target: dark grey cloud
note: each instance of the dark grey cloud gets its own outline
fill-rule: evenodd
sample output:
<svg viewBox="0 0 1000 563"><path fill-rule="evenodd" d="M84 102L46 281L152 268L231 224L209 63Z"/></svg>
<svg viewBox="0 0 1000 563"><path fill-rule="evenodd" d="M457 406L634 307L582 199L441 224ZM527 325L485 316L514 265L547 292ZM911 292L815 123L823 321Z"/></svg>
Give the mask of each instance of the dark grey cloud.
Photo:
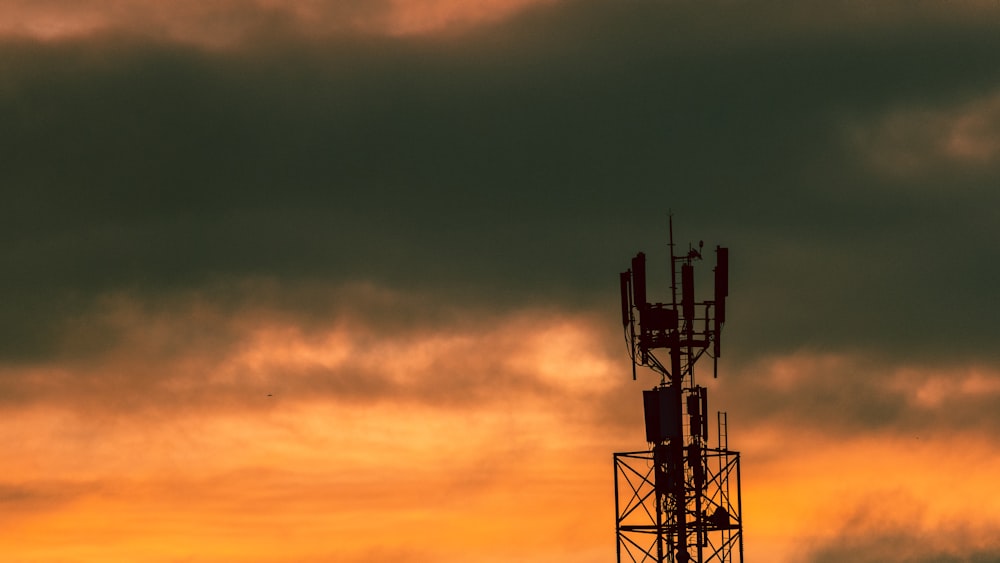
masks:
<svg viewBox="0 0 1000 563"><path fill-rule="evenodd" d="M30 483L18 484L4 483L0 484L0 506L4 507L5 514L32 515L58 509L76 500L97 488L97 484L91 482L37 481Z"/></svg>
<svg viewBox="0 0 1000 563"><path fill-rule="evenodd" d="M499 26L441 38L346 37L307 41L269 35L242 50L214 52L117 36L58 44L7 43L3 47L5 76L0 98L3 205L0 349L7 360L36 358L51 352L65 317L93 315L100 295L118 291L142 292L152 300L194 288L253 277L336 284L361 280L438 295L441 300L507 307L544 303L606 309L614 323L617 274L635 251L663 249L667 209L677 212L677 237L732 246L734 263L729 355L736 359L805 348L990 359L996 287L996 182L1000 164L994 159L963 176L944 166L904 180L882 174L853 146L851 131L875 130L900 108L951 109L1000 92L999 37L992 25L953 19L939 25L913 19L806 34L768 2L710 14L688 4L572 2L536 10Z"/></svg>
<svg viewBox="0 0 1000 563"><path fill-rule="evenodd" d="M913 441L947 435L975 436L990 441L995 440L1000 430L1000 419L996 407L1000 400L1000 371L987 367L908 364L899 360L892 362L854 356L826 357L804 354L797 358L782 358L734 368L723 372L714 401L731 413L732 418L752 426L761 425L843 438L878 435L886 438Z"/></svg>
<svg viewBox="0 0 1000 563"><path fill-rule="evenodd" d="M837 531L827 540L805 549L806 554L799 560L811 563L831 563L845 561L872 562L887 562L902 561L924 563L989 563L1000 561L1000 547L995 540L997 536L995 523L981 520L973 509L966 515L938 525L929 524L926 520L926 502L891 493L879 498L871 498L842 520Z"/></svg>
<svg viewBox="0 0 1000 563"><path fill-rule="evenodd" d="M862 538L848 539L840 538L826 546L818 549L804 560L810 563L834 563L846 561L865 563L904 561L912 563L995 563L1000 561L1000 548L986 549L964 548L955 542L951 547L937 547L936 542L928 541L928 535L900 530L891 534L866 536Z"/></svg>

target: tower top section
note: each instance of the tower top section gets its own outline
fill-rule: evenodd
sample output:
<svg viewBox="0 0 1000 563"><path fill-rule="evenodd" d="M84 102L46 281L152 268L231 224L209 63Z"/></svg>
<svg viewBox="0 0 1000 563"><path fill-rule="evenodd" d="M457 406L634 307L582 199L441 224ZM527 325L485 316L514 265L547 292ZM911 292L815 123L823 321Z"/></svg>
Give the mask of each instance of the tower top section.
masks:
<svg viewBox="0 0 1000 563"><path fill-rule="evenodd" d="M693 366L705 353L713 358L713 375L717 376L717 361L721 354L721 332L726 319L726 300L728 296L729 248L720 246L715 247L714 295L712 300L697 301L695 295L695 263L703 260L704 242L700 240L696 248L690 244L686 253L676 255L671 216L670 221L670 293L668 302L649 302L646 269L646 254L640 251L631 261L631 268L620 274L622 323L625 331L633 367L633 379L636 379L636 366L648 367L661 375L663 383L682 381L685 376L693 374ZM664 364L656 356L659 350L666 350L672 359L669 366Z"/></svg>

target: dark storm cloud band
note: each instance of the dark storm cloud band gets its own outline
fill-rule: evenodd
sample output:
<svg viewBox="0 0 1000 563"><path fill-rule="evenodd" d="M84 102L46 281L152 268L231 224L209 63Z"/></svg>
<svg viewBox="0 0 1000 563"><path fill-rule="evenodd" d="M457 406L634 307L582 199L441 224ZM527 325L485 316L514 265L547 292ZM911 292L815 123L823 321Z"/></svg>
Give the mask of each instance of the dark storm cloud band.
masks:
<svg viewBox="0 0 1000 563"><path fill-rule="evenodd" d="M890 353L920 353L933 338L955 354L990 355L986 333L995 309L983 297L996 282L992 243L997 162L981 149L972 175L920 176L913 191L873 167L869 154L857 154L858 138L884 147L897 141L884 127L904 108L928 108L942 115L996 95L1000 82L992 54L1000 47L988 27L955 17L942 26L893 26L891 16L852 35L837 27L815 38L789 34L791 15L767 25L745 25L725 41L704 15L671 5L637 2L625 7L585 2L532 11L501 25L458 37L407 39L351 36L313 41L272 39L258 47L212 54L194 48L99 37L73 44L7 44L8 68L0 111L8 128L3 147L13 163L1 172L9 204L4 207L4 326L7 357L44 352L58 317L88 307L98 295L123 289L168 290L257 275L349 282L360 280L440 292L442 299L591 304L614 299L613 276L632 253L663 240L666 209L678 211L679 237L716 238L734 249L734 290L754 299L733 299L751 321L732 328L744 332L742 357L807 346L882 347ZM989 122L969 139L991 139L996 127ZM951 183L944 213L936 186ZM939 330L920 330L931 310Z"/></svg>

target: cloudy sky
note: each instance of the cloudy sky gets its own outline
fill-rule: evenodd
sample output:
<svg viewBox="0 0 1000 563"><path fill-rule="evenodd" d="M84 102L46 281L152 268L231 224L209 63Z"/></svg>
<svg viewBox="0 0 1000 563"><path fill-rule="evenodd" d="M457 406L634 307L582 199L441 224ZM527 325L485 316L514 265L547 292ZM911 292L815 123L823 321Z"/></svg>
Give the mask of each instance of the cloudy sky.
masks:
<svg viewBox="0 0 1000 563"><path fill-rule="evenodd" d="M0 7L0 416L0 553L18 562L608 562L615 555L612 452L643 449L641 391L659 380L646 372L633 382L620 326L617 275L639 249L649 254L654 300L666 300L667 216L672 209L677 240L732 248L729 313L719 380L708 379L712 409L729 411L729 446L742 452L746 560L783 563L1000 561L1000 354L996 345L1000 274L1000 4L991 0L708 0L220 0L6 0Z"/></svg>

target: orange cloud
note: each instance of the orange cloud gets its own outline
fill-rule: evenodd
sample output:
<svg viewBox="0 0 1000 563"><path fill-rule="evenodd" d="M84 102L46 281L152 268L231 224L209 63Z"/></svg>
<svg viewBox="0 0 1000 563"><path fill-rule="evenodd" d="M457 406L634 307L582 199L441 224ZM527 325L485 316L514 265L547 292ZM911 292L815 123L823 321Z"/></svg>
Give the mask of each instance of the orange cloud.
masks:
<svg viewBox="0 0 1000 563"><path fill-rule="evenodd" d="M220 47L236 44L257 34L278 31L317 36L345 33L371 33L397 35L419 35L491 23L502 20L534 5L550 3L556 0L492 0L472 3L453 0L314 1L296 2L281 0L226 0L210 3L188 0L165 2L147 2L139 0L15 1L0 6L0 36L26 37L41 40L59 40L108 32L143 35L174 41Z"/></svg>
<svg viewBox="0 0 1000 563"><path fill-rule="evenodd" d="M315 297L329 316L323 319L291 316L262 304L231 311L210 303L204 294L158 305L121 295L102 299L94 312L64 322L57 360L0 369L0 375L23 403L58 404L94 416L113 416L117 413L254 408L261 399L272 395L274 401L376 402L388 400L469 408L491 402L542 400L558 395L569 401L582 400L610 390L623 368L606 356L605 331L597 329L599 320L589 315L530 310L501 316L484 310L457 314L442 312L446 307L350 287ZM402 318L426 318L430 324L399 325ZM247 303L271 298L250 292ZM359 302L368 303L368 316L356 309Z"/></svg>
<svg viewBox="0 0 1000 563"><path fill-rule="evenodd" d="M392 0L392 8L388 15L386 29L393 34L406 35L427 33L455 27L464 27L499 21L534 5L554 3L559 0L486 0L478 2L469 2L461 0Z"/></svg>

